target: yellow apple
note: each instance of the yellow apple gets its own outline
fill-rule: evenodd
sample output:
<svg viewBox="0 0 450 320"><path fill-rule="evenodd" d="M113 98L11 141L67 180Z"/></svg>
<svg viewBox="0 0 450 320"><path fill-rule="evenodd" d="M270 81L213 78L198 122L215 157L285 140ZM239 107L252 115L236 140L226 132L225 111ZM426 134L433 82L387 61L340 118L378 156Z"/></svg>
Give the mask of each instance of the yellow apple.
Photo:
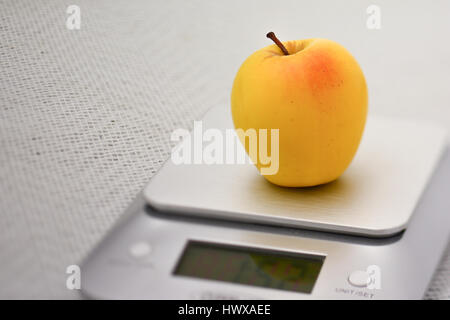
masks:
<svg viewBox="0 0 450 320"><path fill-rule="evenodd" d="M315 186L335 180L344 172L351 162L358 148L363 132L367 116L368 94L364 74L354 57L341 44L325 39L311 39L290 41L281 43L272 32L266 35L276 43L257 51L247 58L240 68L234 80L231 97L231 105L233 121L236 129L254 129L258 132L262 129L279 129L279 167L277 173L263 176L269 181L277 185L291 187ZM258 169L265 167L258 156L254 157L249 154ZM241 141L249 153L248 145L241 136Z"/></svg>

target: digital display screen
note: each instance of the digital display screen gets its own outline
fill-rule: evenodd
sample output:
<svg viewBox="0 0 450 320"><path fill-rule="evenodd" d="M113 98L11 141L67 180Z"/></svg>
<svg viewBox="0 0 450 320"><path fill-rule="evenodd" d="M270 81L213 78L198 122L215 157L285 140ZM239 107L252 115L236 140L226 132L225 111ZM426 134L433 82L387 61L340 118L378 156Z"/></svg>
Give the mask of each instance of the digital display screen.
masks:
<svg viewBox="0 0 450 320"><path fill-rule="evenodd" d="M319 255L301 254L235 246L194 241L189 241L175 269L174 274L191 277L269 288L306 293L311 293L324 261L325 257Z"/></svg>

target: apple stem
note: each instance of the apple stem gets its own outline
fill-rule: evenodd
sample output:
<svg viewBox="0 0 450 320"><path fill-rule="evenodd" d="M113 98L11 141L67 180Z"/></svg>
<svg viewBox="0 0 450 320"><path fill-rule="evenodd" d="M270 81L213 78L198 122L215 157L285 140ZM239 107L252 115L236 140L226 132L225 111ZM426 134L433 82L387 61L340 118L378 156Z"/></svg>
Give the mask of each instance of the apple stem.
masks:
<svg viewBox="0 0 450 320"><path fill-rule="evenodd" d="M274 41L275 44L281 49L284 54L285 55L289 55L289 53L285 47L276 36L274 33L275 32L270 32L268 33L267 33L266 37L269 38Z"/></svg>

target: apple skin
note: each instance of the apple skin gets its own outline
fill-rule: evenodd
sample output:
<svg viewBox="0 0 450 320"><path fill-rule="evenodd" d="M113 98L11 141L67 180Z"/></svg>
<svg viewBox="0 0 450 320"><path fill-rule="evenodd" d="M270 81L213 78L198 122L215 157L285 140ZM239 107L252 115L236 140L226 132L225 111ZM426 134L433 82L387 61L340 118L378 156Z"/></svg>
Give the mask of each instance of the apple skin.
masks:
<svg viewBox="0 0 450 320"><path fill-rule="evenodd" d="M364 75L356 60L343 46L330 40L318 38L283 42L290 55L284 55L277 45L271 45L257 51L247 58L240 68L234 80L231 97L232 118L236 129L279 129L279 168L277 174L263 175L267 180L279 186L294 187L316 186L335 180L344 172L351 162L358 148L364 129L367 115L368 103L367 87ZM263 165L256 159L252 159L259 171ZM249 154L248 144L241 140Z"/></svg>

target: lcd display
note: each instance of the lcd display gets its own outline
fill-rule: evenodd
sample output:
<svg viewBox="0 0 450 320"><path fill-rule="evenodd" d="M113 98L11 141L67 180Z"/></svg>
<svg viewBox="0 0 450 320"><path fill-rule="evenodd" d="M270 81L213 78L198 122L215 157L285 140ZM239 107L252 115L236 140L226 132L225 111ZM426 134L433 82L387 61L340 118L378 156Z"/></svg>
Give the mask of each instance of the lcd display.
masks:
<svg viewBox="0 0 450 320"><path fill-rule="evenodd" d="M243 247L195 241L189 241L181 256L173 274L184 276L228 282L270 288L307 293L311 293L324 261L325 257L320 255L301 254Z"/></svg>

